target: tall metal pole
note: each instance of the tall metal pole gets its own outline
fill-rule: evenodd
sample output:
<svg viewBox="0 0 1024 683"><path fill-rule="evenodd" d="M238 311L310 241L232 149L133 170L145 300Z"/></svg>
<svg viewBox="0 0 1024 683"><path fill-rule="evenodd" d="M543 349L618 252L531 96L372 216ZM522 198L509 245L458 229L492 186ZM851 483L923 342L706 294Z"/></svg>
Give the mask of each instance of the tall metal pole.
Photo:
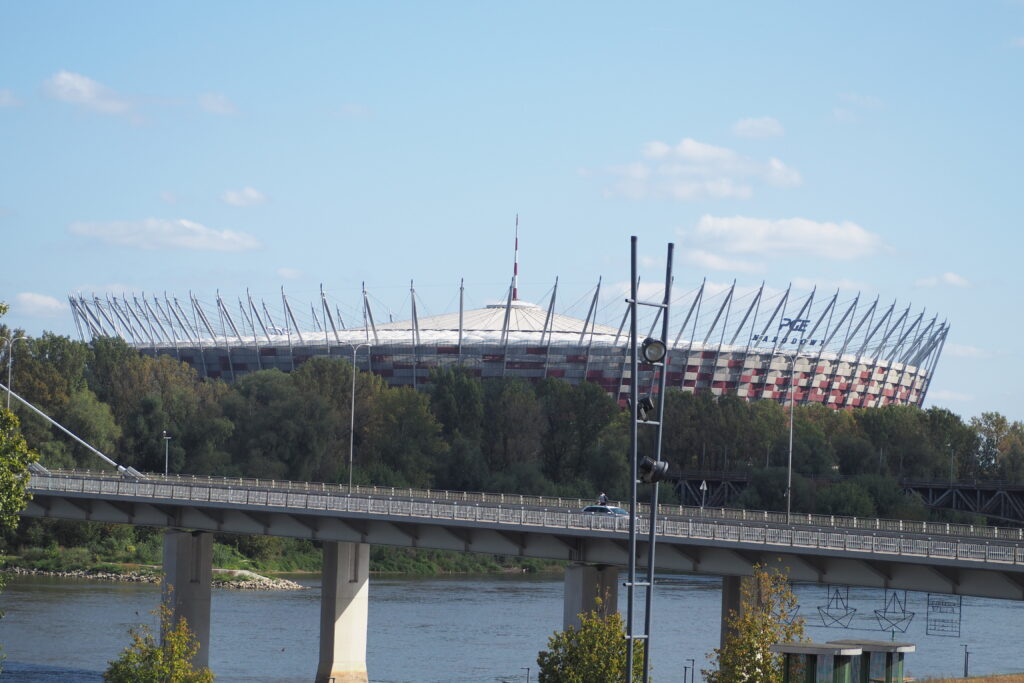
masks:
<svg viewBox="0 0 1024 683"><path fill-rule="evenodd" d="M637 459L638 375L637 330L637 237L632 235L631 239L630 302L630 385L630 465L631 471L629 533L628 538L629 549L627 595L627 681L633 682L634 654L634 595L636 579L636 549L637 495L638 465Z"/></svg>
<svg viewBox="0 0 1024 683"><path fill-rule="evenodd" d="M162 437L164 441L165 447L165 476L169 475L169 442L172 437L168 436L167 431L163 429L162 433Z"/></svg>
<svg viewBox="0 0 1024 683"><path fill-rule="evenodd" d="M7 395L6 410L10 412L11 386L11 377L13 353L13 340L9 340L8 343L7 383L8 389Z"/></svg>
<svg viewBox="0 0 1024 683"><path fill-rule="evenodd" d="M12 367L14 343L17 341L22 340L27 341L27 338L23 336L19 336L11 338L5 338L1 339L7 343L8 351L7 376L7 390L6 409L10 412L11 390L11 385Z"/></svg>
<svg viewBox="0 0 1024 683"><path fill-rule="evenodd" d="M348 344L352 350L352 374L350 404L350 433L349 456L348 481L348 491L351 495L353 488L354 445L354 421L355 401L356 379L357 370L356 365L357 353L359 348L365 347L369 348L371 344L365 343L355 345Z"/></svg>
<svg viewBox="0 0 1024 683"><path fill-rule="evenodd" d="M789 433L788 456L786 497L786 514L787 524L791 523L792 476L793 440L794 412L794 400L793 383L795 372L795 364L796 356L794 352L791 358L791 370L789 391L790 397Z"/></svg>
<svg viewBox="0 0 1024 683"><path fill-rule="evenodd" d="M643 683L648 683L650 670L652 641L650 637L653 606L655 559L659 485L656 480L651 486L648 544L647 572L645 606L645 633L647 637L644 650ZM656 437L654 459L660 463L664 420L664 404L669 354L666 341L665 355L660 364L660 370ZM670 242L667 246L667 260L665 286L661 312L662 322L661 340L667 340L669 332L669 308L671 299L672 271L674 244Z"/></svg>

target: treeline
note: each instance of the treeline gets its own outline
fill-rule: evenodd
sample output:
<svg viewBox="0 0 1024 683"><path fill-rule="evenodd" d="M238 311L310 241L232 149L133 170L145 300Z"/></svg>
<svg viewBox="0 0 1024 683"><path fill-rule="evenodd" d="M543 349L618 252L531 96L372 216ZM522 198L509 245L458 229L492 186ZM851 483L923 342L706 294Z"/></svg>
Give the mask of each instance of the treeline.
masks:
<svg viewBox="0 0 1024 683"><path fill-rule="evenodd" d="M629 414L595 384L572 386L554 378L532 384L519 379L478 380L457 368L435 370L429 392L389 387L378 376L356 373L354 431L350 434L352 367L344 361L313 357L288 375L275 370L250 373L231 385L219 380L201 380L191 368L169 356L145 357L118 339L99 339L87 344L49 333L16 344L12 384L15 391L121 464L152 472L169 472L331 482L347 482L350 435L354 454L354 483L592 497L602 490L615 500L628 497ZM886 504L897 478L993 478L1024 482L1024 425L991 412L966 422L945 408L897 407L836 411L817 405L796 408L794 423L793 470L804 477L848 477L826 490L797 478L793 510L889 514L907 501ZM663 457L687 470L756 472L755 484L737 504L774 509L784 507L777 480L788 456L788 409L780 403L671 391L666 397ZM15 403L25 437L48 468L102 468L99 458ZM651 448L652 429L641 429L641 452ZM0 326L0 337L12 332Z"/></svg>

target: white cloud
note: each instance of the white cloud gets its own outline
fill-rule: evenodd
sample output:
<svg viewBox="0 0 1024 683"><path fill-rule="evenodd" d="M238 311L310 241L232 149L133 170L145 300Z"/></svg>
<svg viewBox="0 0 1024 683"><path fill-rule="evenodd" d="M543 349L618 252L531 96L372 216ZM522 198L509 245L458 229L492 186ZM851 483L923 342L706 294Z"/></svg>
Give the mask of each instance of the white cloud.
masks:
<svg viewBox="0 0 1024 683"><path fill-rule="evenodd" d="M160 191L159 196L161 200L172 205L178 201L178 196L173 191Z"/></svg>
<svg viewBox="0 0 1024 683"><path fill-rule="evenodd" d="M224 203L234 206L243 207L258 205L266 202L267 198L264 194L251 187L246 187L240 190L228 190L223 193L221 198Z"/></svg>
<svg viewBox="0 0 1024 683"><path fill-rule="evenodd" d="M776 119L771 117L760 117L756 118L744 118L737 122L733 127L733 132L736 136L751 138L763 138L778 137L784 135L784 129L780 122Z"/></svg>
<svg viewBox="0 0 1024 683"><path fill-rule="evenodd" d="M958 287L970 287L969 281L961 275L950 272L946 272L938 276L931 276L919 279L915 281L915 285L921 287L935 287L941 285L946 285Z"/></svg>
<svg viewBox="0 0 1024 683"><path fill-rule="evenodd" d="M302 272L293 268L283 267L277 269L277 273L281 278L286 279L293 280L301 278L303 276Z"/></svg>
<svg viewBox="0 0 1024 683"><path fill-rule="evenodd" d="M226 95L219 93L205 93L199 96L199 107L205 112L221 115L231 115L237 113L237 109Z"/></svg>
<svg viewBox="0 0 1024 683"><path fill-rule="evenodd" d="M779 187L794 187L799 186L802 182L802 178L799 173L776 158L771 158L767 165L767 178L770 184Z"/></svg>
<svg viewBox="0 0 1024 683"><path fill-rule="evenodd" d="M778 219L762 219L739 216L729 217L719 217L705 215L700 218L695 229L688 234L699 243L710 244L727 253L794 256L800 254L835 260L851 260L875 253L882 246L880 237L851 222L819 222L802 218Z"/></svg>
<svg viewBox="0 0 1024 683"><path fill-rule="evenodd" d="M11 308L14 313L32 316L55 316L64 314L68 308L67 304L50 296L29 292L17 293Z"/></svg>
<svg viewBox="0 0 1024 683"><path fill-rule="evenodd" d="M614 185L604 190L605 196L618 196L636 199L651 198L666 198L686 201L700 199L751 198L758 183L778 187L794 187L803 183L800 174L776 158L760 161L742 156L732 149L685 138L674 146L661 141L647 142L641 149L642 160L607 168L605 173L617 179Z"/></svg>
<svg viewBox="0 0 1024 683"><path fill-rule="evenodd" d="M955 357L977 359L983 359L992 358L993 354L989 351L977 347L947 342L944 346L944 354Z"/></svg>
<svg viewBox="0 0 1024 683"><path fill-rule="evenodd" d="M63 70L53 76L44 83L44 91L51 97L57 100L78 105L100 113L116 115L123 115L132 114L132 104L127 100L103 85L83 75Z"/></svg>
<svg viewBox="0 0 1024 683"><path fill-rule="evenodd" d="M719 199L732 197L746 199L752 196L753 190L749 185L735 184L732 179L726 178L704 181L683 181L671 182L666 185L667 192L673 198L683 200L701 199L705 197Z"/></svg>
<svg viewBox="0 0 1024 683"><path fill-rule="evenodd" d="M816 288L820 291L824 291L838 289L842 291L860 291L869 289L868 285L862 282L846 279L830 280L814 279L803 277L795 277L792 281L792 285L794 289L810 291Z"/></svg>
<svg viewBox="0 0 1024 683"><path fill-rule="evenodd" d="M690 265L709 270L722 270L734 272L760 272L764 268L760 264L734 259L729 259L710 252L698 249L682 250L683 261Z"/></svg>
<svg viewBox="0 0 1024 683"><path fill-rule="evenodd" d="M167 248L210 251L242 251L260 248L260 243L252 235L229 230L215 230L185 219L162 219L150 218L139 221L81 222L71 224L70 233L81 236L95 238L109 245L124 246L148 250Z"/></svg>
<svg viewBox="0 0 1024 683"><path fill-rule="evenodd" d="M1022 36L1014 39L1011 44L1016 47L1024 48L1024 36Z"/></svg>
<svg viewBox="0 0 1024 683"><path fill-rule="evenodd" d="M11 108L20 106L22 103L11 90L4 89L0 89L0 108Z"/></svg>

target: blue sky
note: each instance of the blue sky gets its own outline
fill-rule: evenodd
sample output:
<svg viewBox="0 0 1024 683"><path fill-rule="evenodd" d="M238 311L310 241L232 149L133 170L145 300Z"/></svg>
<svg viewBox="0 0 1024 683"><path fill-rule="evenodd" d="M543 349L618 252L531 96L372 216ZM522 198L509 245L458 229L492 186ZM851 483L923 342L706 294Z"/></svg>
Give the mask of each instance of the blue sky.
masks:
<svg viewBox="0 0 1024 683"><path fill-rule="evenodd" d="M141 292L233 298L246 291L273 299L283 285L293 302L314 301L321 283L345 312L359 309L361 282L396 319L408 316L408 281L415 280L421 315L454 310L460 277L466 280L468 306L501 299L510 279L513 218L520 214L520 297L540 301L560 276L559 302L581 317L599 275L609 291L628 280L629 235L639 235L646 282L662 281L664 244L676 242L676 288L688 291L701 282L809 290L810 286L913 304L950 320L951 332L928 398L966 417L991 410L1024 419L1024 398L1013 388L1024 328L1015 306L1022 288L1021 179L1024 66L1024 1L819 3L478 3L122 3L37 2L0 5L0 298L13 306L5 321L34 335L46 330L75 335L67 294ZM607 322L618 324L621 297L609 293L601 307Z"/></svg>

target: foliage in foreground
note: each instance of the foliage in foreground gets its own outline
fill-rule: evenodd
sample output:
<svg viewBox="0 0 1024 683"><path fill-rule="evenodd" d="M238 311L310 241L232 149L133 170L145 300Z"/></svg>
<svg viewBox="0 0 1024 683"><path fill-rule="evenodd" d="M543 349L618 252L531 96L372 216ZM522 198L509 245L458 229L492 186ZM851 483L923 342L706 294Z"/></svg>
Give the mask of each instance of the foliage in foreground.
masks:
<svg viewBox="0 0 1024 683"><path fill-rule="evenodd" d="M11 530L18 525L18 514L25 506L29 496L26 490L29 479L28 465L37 460L37 456L30 450L19 430L19 420L13 413L4 409L0 409L0 525Z"/></svg>
<svg viewBox="0 0 1024 683"><path fill-rule="evenodd" d="M797 601L788 583L788 575L776 569L767 569L758 564L754 568L754 576L742 582L740 614L732 610L725 622L729 630L723 648L716 648L708 659L718 668L701 671L707 683L781 683L783 679L783 661L781 655L771 652L770 648L774 643L804 641L804 620L796 616Z"/></svg>
<svg viewBox="0 0 1024 683"><path fill-rule="evenodd" d="M539 668L538 683L619 683L627 678L627 643L622 616L617 611L605 617L600 613L601 601L598 597L596 609L588 614L580 614L581 625L579 629L570 626L566 631L556 632L549 638L548 649L540 652L537 659ZM642 641L636 641L634 655L633 679L641 680L644 651Z"/></svg>
<svg viewBox="0 0 1024 683"><path fill-rule="evenodd" d="M209 668L196 669L191 661L199 649L199 643L183 618L174 625L172 610L163 602L153 613L159 616L163 635L162 643L158 643L156 637L149 626L145 625L129 630L132 642L110 666L103 676L104 680L113 683L212 683L214 676Z"/></svg>

